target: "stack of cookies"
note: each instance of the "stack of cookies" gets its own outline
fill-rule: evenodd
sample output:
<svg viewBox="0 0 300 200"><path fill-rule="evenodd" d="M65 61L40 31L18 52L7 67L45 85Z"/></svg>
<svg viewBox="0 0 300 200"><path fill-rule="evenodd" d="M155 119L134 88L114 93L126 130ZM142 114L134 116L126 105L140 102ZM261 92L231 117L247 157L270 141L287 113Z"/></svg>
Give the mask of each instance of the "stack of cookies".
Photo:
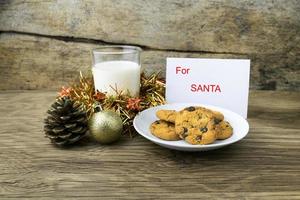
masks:
<svg viewBox="0 0 300 200"><path fill-rule="evenodd" d="M190 144L196 145L197 144L210 144L217 140L230 138L233 132L233 129L228 121L224 121L224 117L222 113L208 109L203 107L199 107L191 106L184 109L178 112L174 110L160 110L155 113L159 119L150 125L150 130L152 134L161 139L171 141L184 140Z"/></svg>

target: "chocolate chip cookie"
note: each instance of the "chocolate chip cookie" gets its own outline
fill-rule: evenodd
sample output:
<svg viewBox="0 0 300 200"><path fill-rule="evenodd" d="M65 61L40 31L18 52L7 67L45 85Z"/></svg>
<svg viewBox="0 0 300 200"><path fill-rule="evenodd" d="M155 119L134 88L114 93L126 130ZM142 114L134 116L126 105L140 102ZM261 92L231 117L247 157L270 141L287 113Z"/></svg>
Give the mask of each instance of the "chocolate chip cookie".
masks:
<svg viewBox="0 0 300 200"><path fill-rule="evenodd" d="M216 140L217 136L217 132L215 128L215 124L214 121L210 121L207 125L200 128L190 128L186 137L184 138L186 142L187 142L194 145L200 144L202 145L206 144L210 144L214 142Z"/></svg>
<svg viewBox="0 0 300 200"><path fill-rule="evenodd" d="M196 107L193 106L185 108L176 114L175 123L175 132L183 139L184 139L189 135L190 131L197 129L200 129L207 126L210 121L214 121L214 122L218 123L224 119L224 117L221 113L210 110L203 107Z"/></svg>
<svg viewBox="0 0 300 200"><path fill-rule="evenodd" d="M153 135L159 138L164 140L173 141L180 140L180 138L175 132L175 128L174 124L166 121L160 120L158 120L154 122L150 125L150 130Z"/></svg>
<svg viewBox="0 0 300 200"><path fill-rule="evenodd" d="M230 137L233 133L233 129L230 124L226 121L224 121L224 117L222 113L198 106L190 106L178 112L174 110L160 110L156 112L156 116L160 119L152 123L150 127L151 133L157 137L162 139L171 141L183 139L190 144L196 145L198 144L202 145L214 143L213 142L218 139L226 139Z"/></svg>
<svg viewBox="0 0 300 200"><path fill-rule="evenodd" d="M229 122L225 121L221 121L221 122L215 125L216 126L217 138L218 139L226 139L232 136L233 132L233 129Z"/></svg>

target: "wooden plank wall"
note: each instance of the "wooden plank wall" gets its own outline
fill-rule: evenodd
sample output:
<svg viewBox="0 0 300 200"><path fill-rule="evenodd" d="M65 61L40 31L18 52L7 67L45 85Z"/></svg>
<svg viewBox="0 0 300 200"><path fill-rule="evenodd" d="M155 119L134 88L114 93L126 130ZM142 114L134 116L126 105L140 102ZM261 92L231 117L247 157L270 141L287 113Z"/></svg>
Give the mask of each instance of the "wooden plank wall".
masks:
<svg viewBox="0 0 300 200"><path fill-rule="evenodd" d="M282 0L272 1L248 0L244 1L232 0L227 1L221 0L159 0L155 1L129 0L74 1L68 0L63 1L9 0L1 0L0 5L0 79L0 89L56 89L62 85L68 83L78 76L79 69L86 72L90 69L91 63L90 49L103 45L120 44L138 45L144 49L142 60L143 66L147 72L151 72L161 70L164 74L166 57L242 58L248 58L252 59L251 72L251 89L292 90L299 91L300 70L300 5L298 0Z"/></svg>

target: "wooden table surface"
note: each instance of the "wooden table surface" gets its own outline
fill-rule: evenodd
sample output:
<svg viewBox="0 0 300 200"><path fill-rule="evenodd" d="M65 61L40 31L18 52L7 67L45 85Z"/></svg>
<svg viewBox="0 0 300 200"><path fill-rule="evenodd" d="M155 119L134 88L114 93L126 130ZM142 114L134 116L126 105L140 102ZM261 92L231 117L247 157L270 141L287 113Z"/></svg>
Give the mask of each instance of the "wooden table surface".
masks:
<svg viewBox="0 0 300 200"><path fill-rule="evenodd" d="M1 91L0 99L0 199L13 199L17 198L34 199L73 199L77 197L84 199L196 199L204 198L215 199L300 199L300 92L290 92L251 91L250 96L248 120L250 124L250 131L247 137L236 144L214 151L198 153L187 153L166 149L154 144L139 136L133 139L125 138L113 145L105 146L90 142L68 149L59 149L50 144L43 132L43 120L46 111L54 99L56 93L52 91Z"/></svg>

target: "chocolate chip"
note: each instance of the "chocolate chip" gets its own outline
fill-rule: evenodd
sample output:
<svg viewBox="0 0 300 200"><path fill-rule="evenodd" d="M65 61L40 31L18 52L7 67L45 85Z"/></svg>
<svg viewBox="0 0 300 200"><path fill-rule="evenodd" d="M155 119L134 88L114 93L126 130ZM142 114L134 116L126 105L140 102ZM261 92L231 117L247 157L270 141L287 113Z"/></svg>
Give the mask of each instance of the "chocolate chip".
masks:
<svg viewBox="0 0 300 200"><path fill-rule="evenodd" d="M186 127L183 127L183 133L186 133L188 130Z"/></svg>
<svg viewBox="0 0 300 200"><path fill-rule="evenodd" d="M222 121L220 119L214 118L214 123L216 124L218 124Z"/></svg>
<svg viewBox="0 0 300 200"><path fill-rule="evenodd" d="M185 127L183 127L183 133L182 134L183 138L187 137L188 136L187 131L188 133L188 129Z"/></svg>
<svg viewBox="0 0 300 200"><path fill-rule="evenodd" d="M198 135L196 138L197 141L201 141L202 137L202 135Z"/></svg>
<svg viewBox="0 0 300 200"><path fill-rule="evenodd" d="M156 121L155 124L160 124L160 122L158 121Z"/></svg>
<svg viewBox="0 0 300 200"><path fill-rule="evenodd" d="M174 127L174 123L168 122L167 121L167 126L170 127Z"/></svg>
<svg viewBox="0 0 300 200"><path fill-rule="evenodd" d="M199 129L201 130L200 131L203 133L207 132L208 131L207 127L203 127Z"/></svg>
<svg viewBox="0 0 300 200"><path fill-rule="evenodd" d="M184 140L188 135L187 133L183 133L182 135Z"/></svg>
<svg viewBox="0 0 300 200"><path fill-rule="evenodd" d="M195 107L191 106L184 109L188 111L190 112L195 111Z"/></svg>

